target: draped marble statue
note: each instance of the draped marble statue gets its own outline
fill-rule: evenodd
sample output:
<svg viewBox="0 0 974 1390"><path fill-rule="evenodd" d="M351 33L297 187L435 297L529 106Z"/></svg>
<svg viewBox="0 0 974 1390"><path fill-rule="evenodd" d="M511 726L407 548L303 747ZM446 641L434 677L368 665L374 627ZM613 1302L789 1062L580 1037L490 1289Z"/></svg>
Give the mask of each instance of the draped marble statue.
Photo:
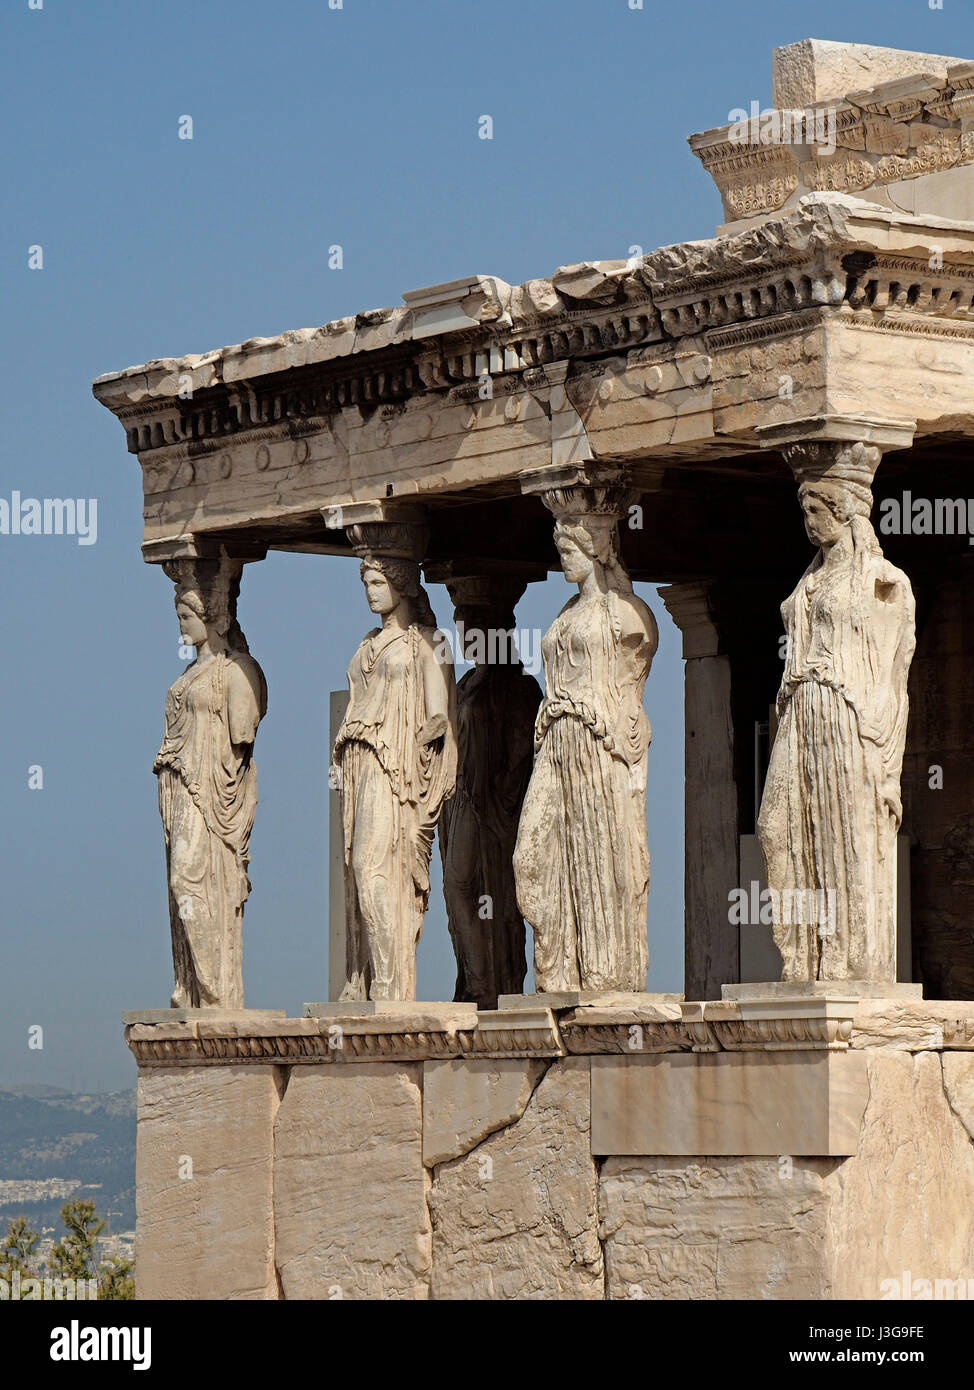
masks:
<svg viewBox="0 0 974 1390"><path fill-rule="evenodd" d="M522 992L526 971L524 922L517 903L512 862L522 804L531 772L534 723L542 693L535 679L523 669L514 641L514 606L525 584L498 576L476 576L446 581L454 603L457 626L474 667L457 685L458 772L455 796L444 804L439 829L448 924L457 962L456 1001L476 1002L483 1009L496 1009L498 995Z"/></svg>
<svg viewBox="0 0 974 1390"><path fill-rule="evenodd" d="M244 906L249 894L249 842L257 804L257 774L252 752L257 728L266 710L266 686L262 671L251 656L235 615L242 563L225 558L220 560L178 560L163 566L176 585L175 605L183 641L196 647L196 657L166 694L164 740L154 763L165 839L175 985L171 1006L243 1008L242 929Z"/></svg>
<svg viewBox="0 0 974 1390"><path fill-rule="evenodd" d="M453 794L456 772L455 689L452 664L445 656L425 590L421 587L419 565L408 556L372 551L362 560L361 575L370 609L381 616L381 627L368 631L348 667L349 703L335 742L334 761L340 773L345 875L347 978L342 1000L410 1000L416 998L416 952L430 892L429 867L435 827L444 800Z"/></svg>
<svg viewBox="0 0 974 1390"><path fill-rule="evenodd" d="M914 600L908 576L885 560L870 521L872 479L880 458L879 448L863 444L810 443L790 446L784 451L800 482L799 494L809 540L819 549L782 610L787 637L784 673L777 699L778 724L757 829L773 896L775 941L782 955L784 981L861 980L892 982L896 979L895 840L901 818L900 779L908 715L907 680L915 645ZM810 900L825 905L825 911L808 911Z"/></svg>
<svg viewBox="0 0 974 1390"><path fill-rule="evenodd" d="M555 537L565 579L579 586L541 642L546 693L535 726L535 761L521 817L514 859L518 903L534 934L534 972L538 992L578 990L644 991L647 966L646 921L649 869L646 823L646 766L651 727L642 706L643 689L658 642L657 624L646 604L636 596L619 556L617 524L629 495L616 488L564 488L546 492L543 500L556 517Z"/></svg>

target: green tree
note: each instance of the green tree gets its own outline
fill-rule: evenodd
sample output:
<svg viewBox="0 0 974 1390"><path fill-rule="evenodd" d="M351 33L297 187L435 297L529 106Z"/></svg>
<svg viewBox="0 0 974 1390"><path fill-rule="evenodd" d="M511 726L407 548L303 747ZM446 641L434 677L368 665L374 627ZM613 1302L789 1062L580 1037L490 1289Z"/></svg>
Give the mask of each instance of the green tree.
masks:
<svg viewBox="0 0 974 1390"><path fill-rule="evenodd" d="M39 1233L29 1228L26 1218L18 1217L10 1220L7 1232L0 1246L0 1277L10 1282L15 1271L19 1270L22 1279L36 1277L36 1248L40 1239Z"/></svg>
<svg viewBox="0 0 974 1390"><path fill-rule="evenodd" d="M94 1278L96 1271L96 1243L105 1223L97 1218L94 1202L77 1200L66 1203L61 1209L60 1215L66 1229L64 1237L52 1247L48 1263L48 1271L51 1276L63 1278L82 1279Z"/></svg>
<svg viewBox="0 0 974 1390"><path fill-rule="evenodd" d="M97 1215L94 1203L80 1200L66 1203L60 1213L66 1230L62 1239L52 1247L46 1271L39 1267L36 1251L40 1238L23 1217L10 1220L7 1233L0 1245L0 1277L10 1282L15 1271L20 1270L21 1280L44 1277L79 1280L97 1279L97 1299L105 1301L128 1301L134 1299L135 1291L132 1261L120 1255L98 1261L97 1242L105 1224Z"/></svg>
<svg viewBox="0 0 974 1390"><path fill-rule="evenodd" d="M66 1229L66 1234L59 1243L53 1246L48 1264L49 1273L54 1276L82 1279L97 1279L98 1299L104 1301L126 1301L134 1299L133 1261L117 1256L98 1262L97 1242L106 1223L98 1218L94 1202L77 1200L67 1203L61 1210L61 1217Z"/></svg>
<svg viewBox="0 0 974 1390"><path fill-rule="evenodd" d="M104 1301L134 1301L135 1291L132 1260L117 1256L103 1262L99 1270L98 1299Z"/></svg>

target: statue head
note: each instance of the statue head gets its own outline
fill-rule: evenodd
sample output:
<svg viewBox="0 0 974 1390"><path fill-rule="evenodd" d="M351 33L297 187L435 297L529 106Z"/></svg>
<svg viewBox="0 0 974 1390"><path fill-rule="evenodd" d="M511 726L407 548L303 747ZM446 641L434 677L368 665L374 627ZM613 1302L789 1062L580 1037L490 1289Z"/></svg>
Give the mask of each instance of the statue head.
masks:
<svg viewBox="0 0 974 1390"><path fill-rule="evenodd" d="M191 645L198 647L205 644L213 650L228 647L246 652L247 645L236 619L236 603L239 592L242 564L225 557L218 560L182 559L165 563L164 570L175 583L175 605L182 637Z"/></svg>
<svg viewBox="0 0 974 1390"><path fill-rule="evenodd" d="M593 572L599 589L632 592L632 586L619 558L617 524L615 516L594 513L587 515L558 519L555 528L555 540L566 581L580 585Z"/></svg>
<svg viewBox="0 0 974 1390"><path fill-rule="evenodd" d="M414 624L427 627L435 627L436 623L427 595L420 582L420 565L403 557L382 556L370 553L361 561L360 572L370 610L381 615L393 612L402 603L406 605L405 625Z"/></svg>
<svg viewBox="0 0 974 1390"><path fill-rule="evenodd" d="M804 513L806 534L812 543L821 547L828 547L835 543L845 529L852 527L856 518L868 519L871 510L872 496L870 488L860 483L833 477L803 482L799 488L799 500Z"/></svg>
<svg viewBox="0 0 974 1390"><path fill-rule="evenodd" d="M515 625L515 606L523 594L526 586L525 580L517 575L489 572L474 573L448 578L445 582L453 604L456 622L471 630L510 629Z"/></svg>
<svg viewBox="0 0 974 1390"><path fill-rule="evenodd" d="M204 602L198 591L191 588L187 588L181 592L177 589L174 601L180 628L180 636L184 643L190 646L198 647L206 643L208 636L208 627Z"/></svg>
<svg viewBox="0 0 974 1390"><path fill-rule="evenodd" d="M880 447L860 441L839 443L822 440L808 440L787 445L782 452L799 482L799 500L804 513L806 532L810 541L819 547L828 548L837 541L845 530L851 530L854 545L872 549L876 541L869 520L873 500L871 486L881 455Z"/></svg>

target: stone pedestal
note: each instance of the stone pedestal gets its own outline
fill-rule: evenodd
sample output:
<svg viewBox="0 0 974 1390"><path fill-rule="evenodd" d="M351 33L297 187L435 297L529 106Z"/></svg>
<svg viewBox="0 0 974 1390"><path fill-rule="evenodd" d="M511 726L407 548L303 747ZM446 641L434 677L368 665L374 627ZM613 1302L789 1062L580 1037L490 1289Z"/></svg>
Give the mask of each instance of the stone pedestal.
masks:
<svg viewBox="0 0 974 1390"><path fill-rule="evenodd" d="M923 986L918 983L891 983L880 981L857 980L781 981L755 982L722 986L721 996L723 1000L740 1002L775 1001L780 1004L803 999L836 999L851 1000L873 998L923 1000Z"/></svg>
<svg viewBox="0 0 974 1390"><path fill-rule="evenodd" d="M626 1008L647 1007L662 1010L661 1016L679 1017L683 996L675 993L657 993L596 990L570 990L558 992L542 992L531 995L501 995L498 1000L498 1011L531 1011L540 1007L558 1010L566 1010L580 1007L607 1007Z"/></svg>
<svg viewBox="0 0 974 1390"><path fill-rule="evenodd" d="M412 1016L196 1019L130 1025L126 1038L139 1063L137 1286L140 1298L766 1299L898 1297L905 1280L974 1278L974 1003L820 996L807 986L803 997L575 1005L474 1012L456 1004Z"/></svg>

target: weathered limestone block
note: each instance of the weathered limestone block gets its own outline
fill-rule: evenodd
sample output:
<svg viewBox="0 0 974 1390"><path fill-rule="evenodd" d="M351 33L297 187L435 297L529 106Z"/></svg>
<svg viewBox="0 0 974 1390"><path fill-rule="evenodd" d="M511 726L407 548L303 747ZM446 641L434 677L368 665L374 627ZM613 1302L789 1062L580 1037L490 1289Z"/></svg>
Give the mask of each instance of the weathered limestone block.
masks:
<svg viewBox="0 0 974 1390"><path fill-rule="evenodd" d="M823 1048L778 1052L748 1051L712 1053L673 1052L646 1056L607 1055L592 1058L592 1149L597 1154L611 1156L631 1155L708 1156L770 1156L782 1154L831 1157L855 1153L867 1098L866 1059L862 1054Z"/></svg>
<svg viewBox="0 0 974 1390"><path fill-rule="evenodd" d="M825 1178L832 1201L834 1279L833 1298L882 1298L884 1280L901 1281L906 1270L915 1278L968 1278L974 1276L974 1212L969 1195L974 1188L974 1145L945 1094L941 1056L935 1052L910 1053L868 1050L867 1056L870 1096L864 1117L857 1156L844 1162ZM971 1061L968 1054L946 1067L959 1103L961 1076Z"/></svg>
<svg viewBox="0 0 974 1390"><path fill-rule="evenodd" d="M803 107L819 102L839 99L852 92L873 87L881 83L920 73L946 77L947 67L961 60L944 56L863 44L807 39L772 50L773 104L781 108Z"/></svg>
<svg viewBox="0 0 974 1390"><path fill-rule="evenodd" d="M970 1136L974 1140L974 1056L964 1052L949 1052L944 1054L942 1059L945 1093L952 1110L961 1121Z"/></svg>
<svg viewBox="0 0 974 1390"><path fill-rule="evenodd" d="M466 1153L490 1134L512 1124L520 1118L547 1066L546 1062L527 1059L466 1058L461 1060L426 1061L423 1074L423 1162L429 1168Z"/></svg>
<svg viewBox="0 0 974 1390"><path fill-rule="evenodd" d="M433 1226L433 1297L439 1299L601 1299L603 1295L603 1260L597 1232L597 1169L590 1152L589 1070L587 1057L553 1061L518 1122L491 1135L473 1151L436 1169L429 1197Z"/></svg>
<svg viewBox="0 0 974 1390"><path fill-rule="evenodd" d="M272 1203L273 1129L284 1072L278 1067L231 1065L143 1069L138 1082L137 1172L137 1286L139 1299L220 1300L279 1298L275 1269Z"/></svg>
<svg viewBox="0 0 974 1390"><path fill-rule="evenodd" d="M974 1045L974 1004L962 1001L919 1000L915 1001L870 1000L864 999L859 1004L853 1023L850 1041L852 1049L883 1048L914 1052Z"/></svg>
<svg viewBox="0 0 974 1390"><path fill-rule="evenodd" d="M427 1175L423 1167L420 1067L391 1063L354 1063L341 1066L311 1065L294 1069L275 1126L274 1192L277 1266L286 1299L423 1299L428 1297L430 1269L430 1225L426 1202Z"/></svg>
<svg viewBox="0 0 974 1390"><path fill-rule="evenodd" d="M600 1183L601 1234L605 1249L607 1296L611 1299L819 1299L829 1297L829 1198L822 1178L837 1160L784 1158L608 1158L603 1166Z"/></svg>

